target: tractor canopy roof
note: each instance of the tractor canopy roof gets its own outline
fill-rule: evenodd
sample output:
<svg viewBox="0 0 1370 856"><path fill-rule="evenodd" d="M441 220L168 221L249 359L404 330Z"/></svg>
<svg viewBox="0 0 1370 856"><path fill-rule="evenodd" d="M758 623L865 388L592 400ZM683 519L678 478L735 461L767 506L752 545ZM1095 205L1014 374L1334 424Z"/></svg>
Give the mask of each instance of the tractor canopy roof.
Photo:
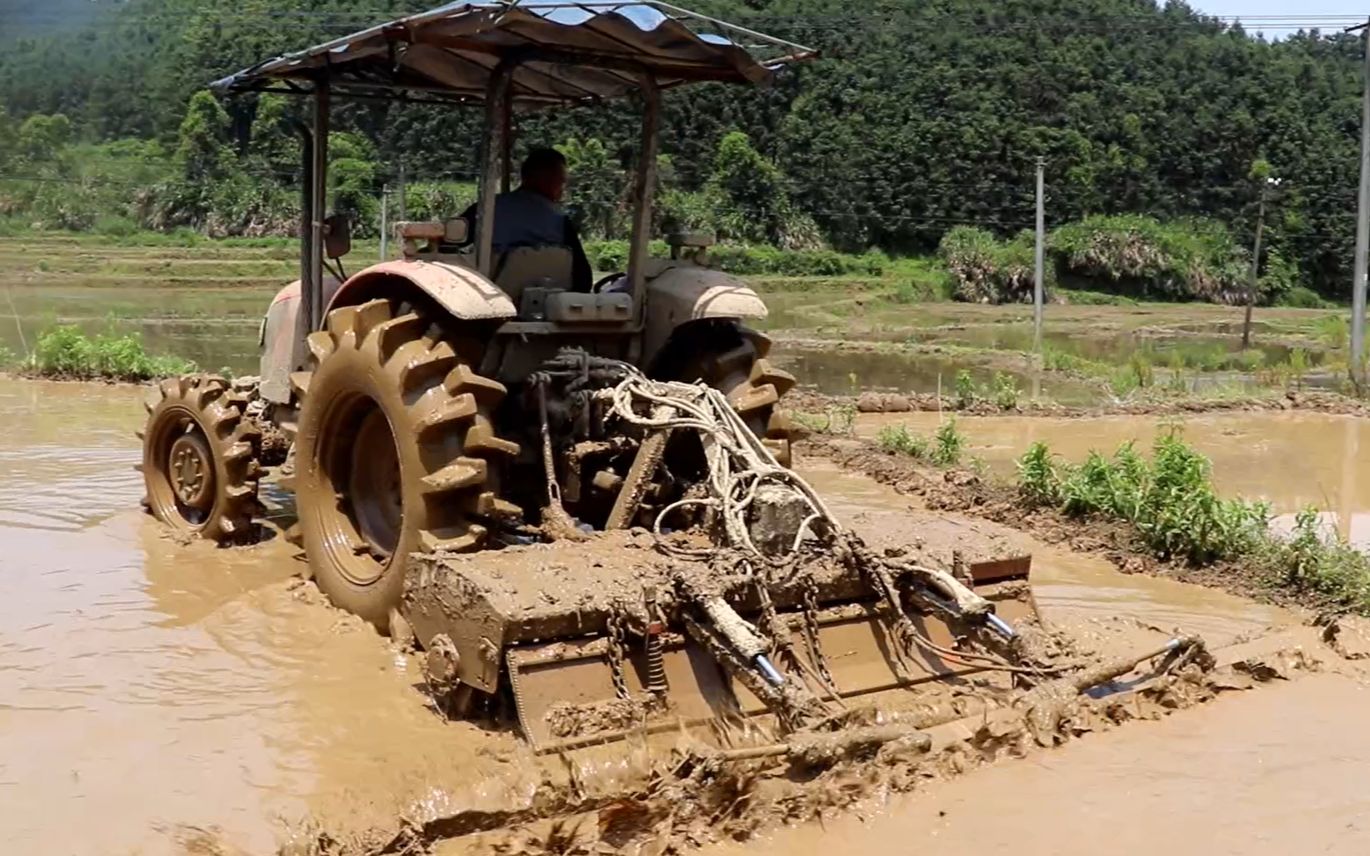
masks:
<svg viewBox="0 0 1370 856"><path fill-rule="evenodd" d="M259 91L311 92L317 80L326 79L334 96L474 103L484 101L491 74L502 61L512 65L512 99L521 107L606 100L639 90L642 75L649 75L661 88L705 80L765 85L782 65L815 55L811 49L660 2L533 2L458 2L369 28L348 36L260 63L215 82L212 88L223 93Z"/></svg>

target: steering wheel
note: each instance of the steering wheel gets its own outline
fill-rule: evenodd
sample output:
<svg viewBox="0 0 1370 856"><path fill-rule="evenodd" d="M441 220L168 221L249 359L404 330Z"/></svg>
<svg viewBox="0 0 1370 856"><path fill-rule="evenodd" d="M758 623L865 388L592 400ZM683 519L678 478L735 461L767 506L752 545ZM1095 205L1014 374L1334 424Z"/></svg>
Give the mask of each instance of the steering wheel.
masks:
<svg viewBox="0 0 1370 856"><path fill-rule="evenodd" d="M626 275L620 271L606 275L595 282L591 289L591 293L601 293L602 288L612 282Z"/></svg>

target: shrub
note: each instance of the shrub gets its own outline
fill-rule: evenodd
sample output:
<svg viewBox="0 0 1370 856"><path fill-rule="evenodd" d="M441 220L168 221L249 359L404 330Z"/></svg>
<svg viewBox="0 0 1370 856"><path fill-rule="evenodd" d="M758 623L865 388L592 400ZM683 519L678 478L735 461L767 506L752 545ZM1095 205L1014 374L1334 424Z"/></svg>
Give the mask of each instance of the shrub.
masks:
<svg viewBox="0 0 1370 856"><path fill-rule="evenodd" d="M973 302L1001 303L1031 301L1034 289L1034 236L1029 232L1023 232L1009 242L1001 242L985 230L967 226L957 226L946 233L939 244L938 253L956 280L955 299Z"/></svg>
<svg viewBox="0 0 1370 856"><path fill-rule="evenodd" d="M1002 410L1015 410L1018 404L1019 391L1016 379L1009 375L997 372L993 375L993 385L992 390L995 403Z"/></svg>
<svg viewBox="0 0 1370 856"><path fill-rule="evenodd" d="M1062 500L1062 490L1060 478L1053 456L1045 443L1038 441L1033 443L1017 462L1018 482L1019 492L1032 504L1042 506L1058 506Z"/></svg>
<svg viewBox="0 0 1370 856"><path fill-rule="evenodd" d="M1295 308L1328 308L1334 305L1316 292L1304 286L1295 285L1277 296L1273 305Z"/></svg>
<svg viewBox="0 0 1370 856"><path fill-rule="evenodd" d="M963 369L957 373L953 390L954 402L958 408L965 409L974 405L978 400L978 395L975 384L968 370Z"/></svg>
<svg viewBox="0 0 1370 856"><path fill-rule="evenodd" d="M1058 267L1066 274L1108 284L1131 293L1162 299L1197 299L1234 304L1244 299L1249 267L1249 253L1236 243L1223 225L1210 221L1194 219L1164 223L1152 217L1139 215L1093 216L1057 227L1049 235L1048 244Z"/></svg>
<svg viewBox="0 0 1370 856"><path fill-rule="evenodd" d="M877 435L876 442L881 449L889 453L905 455L921 460L927 460L930 456L930 445L927 438L916 435L904 425L888 425L881 428Z"/></svg>
<svg viewBox="0 0 1370 856"><path fill-rule="evenodd" d="M40 375L74 379L108 379L134 381L185 373L194 370L194 363L175 357L147 354L138 335L100 335L90 338L74 326L59 326L42 333L38 338L31 361L31 368Z"/></svg>
<svg viewBox="0 0 1370 856"><path fill-rule="evenodd" d="M934 436L933 447L930 458L933 463L939 466L953 466L960 463L964 446L964 439L958 430L956 421L954 417L950 417L938 429Z"/></svg>
<svg viewBox="0 0 1370 856"><path fill-rule="evenodd" d="M1210 462L1171 432L1157 438L1150 462L1137 453L1131 443L1124 445L1109 459L1093 451L1082 465L1056 464L1045 444L1034 444L1018 462L1019 493L1035 504L1056 506L1072 516L1101 515L1129 521L1145 543L1162 558L1181 558L1197 566L1248 553L1260 545L1265 533L1269 509L1264 504L1219 498L1213 489Z"/></svg>

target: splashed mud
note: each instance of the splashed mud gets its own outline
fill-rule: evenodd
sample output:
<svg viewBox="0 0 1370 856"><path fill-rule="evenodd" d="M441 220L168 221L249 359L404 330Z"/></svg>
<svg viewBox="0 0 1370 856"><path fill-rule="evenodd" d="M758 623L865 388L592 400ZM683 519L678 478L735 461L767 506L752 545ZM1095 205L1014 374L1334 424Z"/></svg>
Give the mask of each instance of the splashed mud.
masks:
<svg viewBox="0 0 1370 856"><path fill-rule="evenodd" d="M664 852L733 836L749 837L770 822L811 818L1027 749L1020 725L983 716L967 737L948 724L944 744L970 747L927 755L914 746L886 746L878 764L844 764L801 778L661 765L687 744L598 747L573 759L535 758L508 729L446 720L431 706L418 660L391 648L366 625L327 606L312 585L300 582L298 551L278 535L252 547L227 550L172 540L138 508L138 388L0 380L0 411L7 414L0 450L7 476L0 488L0 823L13 852L122 853L401 852L405 847L452 853L492 849L572 852L592 832L596 845ZM1186 630L1222 645L1298 619L1280 610L1173 581L1119 574L1106 559L1040 543L1012 528L967 515L939 511L819 460L804 470L838 513L875 546L913 541L932 555L971 545L987 552L1032 550L1037 597L1048 620L1067 630L1077 650L1112 656ZM1255 679L1229 669L1220 679L1170 676L1128 714L1091 699L1065 717L1072 730L1106 730L1118 719L1149 717ZM1268 665L1247 671L1264 679L1301 670ZM945 708L965 715L976 699L947 697Z"/></svg>

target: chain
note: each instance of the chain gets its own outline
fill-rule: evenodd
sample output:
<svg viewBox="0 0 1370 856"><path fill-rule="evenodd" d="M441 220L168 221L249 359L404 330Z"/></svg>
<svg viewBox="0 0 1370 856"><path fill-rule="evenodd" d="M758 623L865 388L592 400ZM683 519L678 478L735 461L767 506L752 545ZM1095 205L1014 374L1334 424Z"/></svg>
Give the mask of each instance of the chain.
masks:
<svg viewBox="0 0 1370 856"><path fill-rule="evenodd" d="M561 495L559 485L556 479L554 462L547 407L547 385L544 378L535 376L535 388L537 388L540 420L542 452L549 506L561 506Z"/></svg>
<svg viewBox="0 0 1370 856"><path fill-rule="evenodd" d="M795 659L789 637L788 628L781 621L775 608L768 589L763 580L755 573L748 574L756 590L761 611L761 622L763 633L769 638L770 644L769 654L774 658L783 657L791 662Z"/></svg>
<svg viewBox="0 0 1370 856"><path fill-rule="evenodd" d="M810 658L825 689L837 696L836 686L821 648L818 637L819 629L817 619L816 586L810 574L804 574L800 582L802 591L802 612L806 645Z"/></svg>
<svg viewBox="0 0 1370 856"><path fill-rule="evenodd" d="M621 608L616 605L609 610L607 618L608 635L606 652L616 697L623 700L630 698L624 666L625 654L625 633Z"/></svg>

